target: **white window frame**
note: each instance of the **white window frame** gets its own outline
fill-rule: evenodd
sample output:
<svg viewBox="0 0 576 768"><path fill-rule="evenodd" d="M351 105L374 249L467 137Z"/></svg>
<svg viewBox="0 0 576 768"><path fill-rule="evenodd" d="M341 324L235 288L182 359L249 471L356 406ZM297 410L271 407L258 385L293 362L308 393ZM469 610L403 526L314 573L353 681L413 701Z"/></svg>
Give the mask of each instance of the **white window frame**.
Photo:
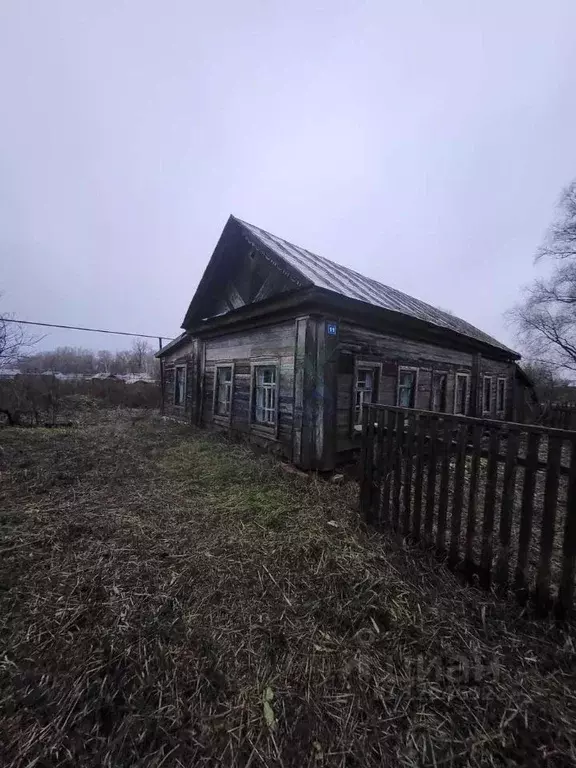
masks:
<svg viewBox="0 0 576 768"><path fill-rule="evenodd" d="M498 414L502 415L506 412L507 379L504 377L497 377L496 400L496 410ZM499 408L499 398L500 386L502 383L502 399L501 408Z"/></svg>
<svg viewBox="0 0 576 768"><path fill-rule="evenodd" d="M405 407L407 406L400 406L400 391L401 387L400 382L401 373L408 372L414 374L413 398L413 404L407 407L414 409L417 405L417 400L419 377L419 367L400 365L398 366L396 396L396 407Z"/></svg>
<svg viewBox="0 0 576 768"><path fill-rule="evenodd" d="M354 375L352 383L352 425L353 429L362 424L363 407L366 404L362 395L360 398L361 402L359 411L357 413L357 393L363 393L368 390L358 390L358 373L362 370L370 371L372 374L372 381L371 398L368 404L374 404L378 403L381 374L381 363L379 362L357 359L356 358L354 366Z"/></svg>
<svg viewBox="0 0 576 768"><path fill-rule="evenodd" d="M483 375L482 380L482 411L483 415L490 414L492 413L493 382L493 376L489 375ZM486 408L486 388L487 382L489 385L489 406L490 407Z"/></svg>
<svg viewBox="0 0 576 768"><path fill-rule="evenodd" d="M434 412L443 413L448 412L448 371L442 370L435 370L433 369L431 373L430 392L430 411ZM444 401L445 411L436 410L434 399L435 392L434 387L434 380L435 376L440 376L444 377L445 388L444 395Z"/></svg>
<svg viewBox="0 0 576 768"><path fill-rule="evenodd" d="M185 407L186 399L187 375L187 368L186 364L179 364L174 366L174 393L173 402L175 407ZM178 371L183 371L183 397L182 402L177 402L178 380Z"/></svg>
<svg viewBox="0 0 576 768"><path fill-rule="evenodd" d="M457 372L455 373L454 386L454 394L453 411L455 415L468 415L470 399L470 374L467 372ZM458 378L466 378L466 392L463 407L463 411L459 412L457 409L458 397Z"/></svg>
<svg viewBox="0 0 576 768"><path fill-rule="evenodd" d="M276 435L278 430L279 414L280 368L278 360L264 360L260 361L252 361L251 366L250 412L250 426L255 429L270 432ZM270 368L274 370L275 379L274 386L274 397L273 420L267 421L256 421L256 413L258 390L256 379L258 369ZM265 388L269 390L273 388L269 387ZM270 408L265 408L265 410L270 410Z"/></svg>
<svg viewBox="0 0 576 768"><path fill-rule="evenodd" d="M215 421L231 422L232 417L235 374L235 367L233 362L226 362L222 363L218 363L215 367L214 376L213 407L213 417ZM217 408L219 401L218 394L218 372L224 369L229 369L231 376L229 384L228 401L228 413L222 414L217 412Z"/></svg>

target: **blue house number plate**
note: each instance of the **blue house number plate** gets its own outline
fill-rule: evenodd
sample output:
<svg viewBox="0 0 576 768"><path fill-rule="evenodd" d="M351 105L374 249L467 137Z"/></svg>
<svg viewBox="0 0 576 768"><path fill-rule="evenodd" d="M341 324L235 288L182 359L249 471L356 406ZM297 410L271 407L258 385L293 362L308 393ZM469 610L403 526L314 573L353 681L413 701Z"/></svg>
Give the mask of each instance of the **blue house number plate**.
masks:
<svg viewBox="0 0 576 768"><path fill-rule="evenodd" d="M327 326L327 334L333 336L337 335L337 324L335 323L328 323Z"/></svg>

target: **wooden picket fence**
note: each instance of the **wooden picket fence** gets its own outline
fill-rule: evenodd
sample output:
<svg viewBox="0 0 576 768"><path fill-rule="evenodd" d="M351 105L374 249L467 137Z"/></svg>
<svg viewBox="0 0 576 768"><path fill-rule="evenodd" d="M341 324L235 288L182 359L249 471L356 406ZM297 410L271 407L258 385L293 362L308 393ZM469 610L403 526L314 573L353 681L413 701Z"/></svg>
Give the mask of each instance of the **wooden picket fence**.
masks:
<svg viewBox="0 0 576 768"><path fill-rule="evenodd" d="M538 422L548 427L572 430L576 430L576 404L573 402L553 402L551 403L544 403L539 406Z"/></svg>
<svg viewBox="0 0 576 768"><path fill-rule="evenodd" d="M540 610L554 609L563 618L573 607L576 560L576 432L550 428L372 404L364 409L360 499L361 510L369 524L389 528L436 550L449 564L486 588L512 589L521 603L533 599Z"/></svg>

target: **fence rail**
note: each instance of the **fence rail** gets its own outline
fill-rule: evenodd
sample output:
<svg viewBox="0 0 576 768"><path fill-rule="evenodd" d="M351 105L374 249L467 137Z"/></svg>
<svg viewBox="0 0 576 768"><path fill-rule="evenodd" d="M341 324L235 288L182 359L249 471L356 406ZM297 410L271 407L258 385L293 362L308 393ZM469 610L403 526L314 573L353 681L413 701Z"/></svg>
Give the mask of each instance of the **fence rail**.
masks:
<svg viewBox="0 0 576 768"><path fill-rule="evenodd" d="M390 528L434 548L447 558L450 566L477 580L484 588L512 589L521 603L533 598L539 608L548 610L553 606L560 617L572 610L576 564L576 431L565 430L372 404L364 410L360 497L362 513L370 524Z"/></svg>

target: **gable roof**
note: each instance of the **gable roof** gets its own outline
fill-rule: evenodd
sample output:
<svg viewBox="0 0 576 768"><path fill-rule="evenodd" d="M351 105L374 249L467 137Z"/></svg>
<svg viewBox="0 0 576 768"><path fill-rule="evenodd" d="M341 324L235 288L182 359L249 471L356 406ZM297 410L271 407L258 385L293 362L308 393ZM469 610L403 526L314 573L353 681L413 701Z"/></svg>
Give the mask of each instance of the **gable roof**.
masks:
<svg viewBox="0 0 576 768"><path fill-rule="evenodd" d="M520 357L517 353L469 323L453 315L361 274L284 240L268 232L234 217L230 217L244 230L244 234L254 247L263 247L285 262L303 278L304 282L311 286L334 292L342 296L405 315L438 327L446 329L507 352L516 357Z"/></svg>

